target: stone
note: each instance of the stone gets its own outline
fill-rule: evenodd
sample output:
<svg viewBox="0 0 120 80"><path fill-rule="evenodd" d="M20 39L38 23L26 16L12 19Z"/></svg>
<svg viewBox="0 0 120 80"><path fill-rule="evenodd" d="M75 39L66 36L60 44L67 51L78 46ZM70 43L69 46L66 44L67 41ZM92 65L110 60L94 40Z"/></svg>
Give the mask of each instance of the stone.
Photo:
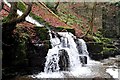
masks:
<svg viewBox="0 0 120 80"><path fill-rule="evenodd" d="M89 53L101 53L99 52L103 51L103 44L102 43L90 42L85 43L87 44L87 48Z"/></svg>

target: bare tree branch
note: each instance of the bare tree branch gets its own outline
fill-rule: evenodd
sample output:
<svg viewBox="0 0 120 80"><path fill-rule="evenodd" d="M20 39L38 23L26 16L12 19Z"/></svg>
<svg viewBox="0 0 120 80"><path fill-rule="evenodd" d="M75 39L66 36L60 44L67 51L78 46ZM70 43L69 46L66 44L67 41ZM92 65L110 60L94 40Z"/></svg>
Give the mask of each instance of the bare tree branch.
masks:
<svg viewBox="0 0 120 80"><path fill-rule="evenodd" d="M56 11L60 3L60 0L56 3L56 4L54 8L55 8Z"/></svg>
<svg viewBox="0 0 120 80"><path fill-rule="evenodd" d="M16 3L11 3L11 7L10 12L12 12L12 14L10 13L12 16L10 17L11 19L9 22L3 23L3 26L5 26L15 23L19 23L25 21L25 19L30 12L32 8L32 3L28 3L28 6L26 10L22 15L23 16L21 16L17 18L17 15L16 17L12 17L16 15L13 14L17 13L17 3L15 4ZM15 9L15 7L16 7L16 8Z"/></svg>
<svg viewBox="0 0 120 80"><path fill-rule="evenodd" d="M28 7L24 13L22 14L23 15L16 19L17 24L18 23L24 21L27 16L30 12L32 8L32 3L28 3Z"/></svg>

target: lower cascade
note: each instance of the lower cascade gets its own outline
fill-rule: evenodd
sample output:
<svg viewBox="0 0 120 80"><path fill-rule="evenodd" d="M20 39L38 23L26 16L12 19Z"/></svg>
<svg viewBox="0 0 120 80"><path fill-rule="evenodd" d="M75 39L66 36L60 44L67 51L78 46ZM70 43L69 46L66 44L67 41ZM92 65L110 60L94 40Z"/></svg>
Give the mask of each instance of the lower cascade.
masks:
<svg viewBox="0 0 120 80"><path fill-rule="evenodd" d="M75 69L77 69L75 68L79 66L81 67L85 64L89 63L88 62L89 57L88 56L89 53L88 53L85 41L83 39L79 39L75 37L72 33L68 32L60 32L56 33L51 31L49 31L51 46L52 44L52 49L49 49L48 53L46 57L46 61L44 69L45 74L46 73L56 72L63 71L71 71Z"/></svg>
<svg viewBox="0 0 120 80"><path fill-rule="evenodd" d="M97 73L97 77L99 73L100 72L102 72L97 70L101 70L99 68L100 65L101 67L101 63L90 59L89 57L89 53L88 53L86 44L84 40L83 39L75 38L77 37L72 34L73 33L67 32L58 32L56 33L52 31L49 31L50 40L52 48L48 50L47 57L46 55L46 60L44 68L44 72L41 72L36 75L31 76L34 78L74 78L72 77L77 78L86 78L95 77Z"/></svg>

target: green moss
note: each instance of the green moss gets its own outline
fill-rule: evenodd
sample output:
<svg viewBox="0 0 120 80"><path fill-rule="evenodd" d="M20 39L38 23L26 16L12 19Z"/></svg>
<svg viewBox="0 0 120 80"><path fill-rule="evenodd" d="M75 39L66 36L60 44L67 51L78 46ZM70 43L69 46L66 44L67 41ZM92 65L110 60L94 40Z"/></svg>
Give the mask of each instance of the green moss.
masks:
<svg viewBox="0 0 120 80"><path fill-rule="evenodd" d="M41 17L37 16L31 12L30 11L30 16L34 19L41 23L45 23L45 22Z"/></svg>
<svg viewBox="0 0 120 80"><path fill-rule="evenodd" d="M20 64L24 64L25 63L25 59L27 59L27 47L26 43L28 42L29 35L27 31L23 29L25 28L18 26L17 26L15 35L14 39L15 37L16 45L17 45L16 48L17 46L15 53L16 58L15 56L15 62L13 62L17 65Z"/></svg>
<svg viewBox="0 0 120 80"><path fill-rule="evenodd" d="M18 9L22 11L23 13L26 9L26 7L24 3L22 2L18 2L18 6L17 4Z"/></svg>
<svg viewBox="0 0 120 80"><path fill-rule="evenodd" d="M93 36L93 40L94 38L95 42L100 43L102 43L101 39L95 36Z"/></svg>
<svg viewBox="0 0 120 80"><path fill-rule="evenodd" d="M109 48L103 47L103 51L106 52L116 50L113 48Z"/></svg>
<svg viewBox="0 0 120 80"><path fill-rule="evenodd" d="M47 27L50 27L51 25L39 16L36 15L31 12L30 11L30 16L37 21L43 24Z"/></svg>
<svg viewBox="0 0 120 80"><path fill-rule="evenodd" d="M56 29L57 31L61 31L65 28L61 27L57 27Z"/></svg>
<svg viewBox="0 0 120 80"><path fill-rule="evenodd" d="M44 41L45 40L49 40L49 36L48 31L46 28L37 26L35 27L36 29L36 33L38 37L39 35L40 40Z"/></svg>
<svg viewBox="0 0 120 80"><path fill-rule="evenodd" d="M110 55L110 54L113 54L117 49L114 48L107 48L107 47L103 47L103 51L101 51L99 54L109 54ZM109 53L111 53L109 54Z"/></svg>
<svg viewBox="0 0 120 80"><path fill-rule="evenodd" d="M44 40L45 45L47 49L53 48L52 47L50 41L51 40Z"/></svg>
<svg viewBox="0 0 120 80"><path fill-rule="evenodd" d="M3 18L2 23L5 23L11 20L10 19L8 16Z"/></svg>
<svg viewBox="0 0 120 80"><path fill-rule="evenodd" d="M102 32L100 31L98 31L98 32L94 34L93 38L95 42L102 43L105 45L109 45L112 41L112 40L113 39L104 37Z"/></svg>
<svg viewBox="0 0 120 80"><path fill-rule="evenodd" d="M66 30L69 32L72 32L70 33L75 34L75 30L74 29L63 26L58 27L54 28L57 30L55 31L61 31L65 29Z"/></svg>
<svg viewBox="0 0 120 80"><path fill-rule="evenodd" d="M110 38L107 38L103 36L102 32L99 31L95 34L94 34L93 38L95 42L100 43L104 44L103 45L103 50L99 53L97 54L102 54L105 55L103 54L109 55L113 54L114 52L115 50L116 52L116 48L113 46L112 41L114 41ZM109 54L109 53L110 53L111 54Z"/></svg>
<svg viewBox="0 0 120 80"><path fill-rule="evenodd" d="M75 35L75 30L73 29L67 29L68 32L70 32Z"/></svg>
<svg viewBox="0 0 120 80"><path fill-rule="evenodd" d="M71 11L63 9L59 12L58 11L58 16L62 17L61 18L66 24L71 25L77 24L78 25L81 30L82 28L82 31L86 32L86 28L84 28L84 24L89 27L89 26L85 21L84 23L83 19L79 18L74 15L70 14L67 13Z"/></svg>
<svg viewBox="0 0 120 80"><path fill-rule="evenodd" d="M55 8L54 3L50 2L45 2L46 6L50 9L55 13L57 14L57 10Z"/></svg>
<svg viewBox="0 0 120 80"><path fill-rule="evenodd" d="M29 14L32 18L41 23L47 26L51 26L51 25L39 16L36 15L31 12L29 13L31 14ZM23 12L26 10L26 6L23 2L19 2L18 5L18 9Z"/></svg>

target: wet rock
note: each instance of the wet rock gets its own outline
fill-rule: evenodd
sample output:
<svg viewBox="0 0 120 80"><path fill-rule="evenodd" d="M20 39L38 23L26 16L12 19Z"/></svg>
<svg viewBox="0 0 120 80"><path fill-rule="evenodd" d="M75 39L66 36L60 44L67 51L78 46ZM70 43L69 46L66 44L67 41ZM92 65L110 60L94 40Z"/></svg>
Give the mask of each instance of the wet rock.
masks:
<svg viewBox="0 0 120 80"><path fill-rule="evenodd" d="M87 64L87 57L85 56L81 56L79 57L81 62L81 63L86 64Z"/></svg>
<svg viewBox="0 0 120 80"><path fill-rule="evenodd" d="M63 49L58 52L60 52L59 59L60 57L59 62L59 64L60 70L64 71L68 70L69 64L69 58L68 54L66 50Z"/></svg>
<svg viewBox="0 0 120 80"><path fill-rule="evenodd" d="M103 49L103 44L101 43L91 42L87 42L89 43L85 43L87 44L87 48L89 53L100 53Z"/></svg>
<svg viewBox="0 0 120 80"><path fill-rule="evenodd" d="M105 78L99 77L95 77L91 80L115 80L112 78Z"/></svg>

